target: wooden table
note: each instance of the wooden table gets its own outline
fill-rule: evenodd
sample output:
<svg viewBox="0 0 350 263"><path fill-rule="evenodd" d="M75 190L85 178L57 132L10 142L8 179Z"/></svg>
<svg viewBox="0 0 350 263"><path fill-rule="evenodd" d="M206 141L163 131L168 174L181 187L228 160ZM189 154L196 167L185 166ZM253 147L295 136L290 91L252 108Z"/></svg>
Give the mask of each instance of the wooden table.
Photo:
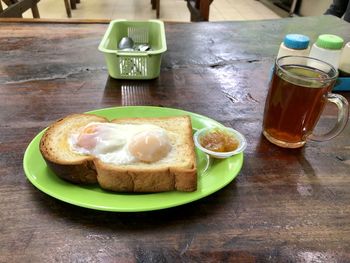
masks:
<svg viewBox="0 0 350 263"><path fill-rule="evenodd" d="M319 144L310 142L301 150L284 150L269 143L261 134L262 115L271 66L284 34L295 32L309 35L313 42L320 33L335 33L350 41L350 24L330 16L263 21L202 23L165 23L168 49L163 58L160 77L150 81L122 81L109 78L103 56L96 48L108 24L94 22L82 23L35 22L31 23L1 22L0 27L0 210L0 262L350 262L350 126L335 140ZM79 207L59 201L39 191L26 179L22 166L24 151L35 135L55 120L73 112L83 112L100 108L129 105L156 105L182 109L207 116L242 132L248 141L243 168L236 179L218 192L192 203L172 208L150 212L130 213L96 211ZM334 108L326 110L325 121L319 125L325 126L335 119ZM349 93L342 93L349 99Z"/></svg>

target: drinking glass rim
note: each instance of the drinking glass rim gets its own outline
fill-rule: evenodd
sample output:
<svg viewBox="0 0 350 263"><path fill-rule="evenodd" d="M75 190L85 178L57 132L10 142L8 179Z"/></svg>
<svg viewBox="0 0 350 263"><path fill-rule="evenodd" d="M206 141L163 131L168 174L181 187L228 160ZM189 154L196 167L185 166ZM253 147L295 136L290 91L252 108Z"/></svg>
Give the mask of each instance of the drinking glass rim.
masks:
<svg viewBox="0 0 350 263"><path fill-rule="evenodd" d="M317 61L318 62L322 64L324 64L330 67L330 69L334 71L335 73L335 75L333 77L329 76L329 73L322 71L324 70L317 69L327 74L327 78L326 79L322 79L322 82L326 82L325 81L329 82L337 79L338 75L339 74L337 69L333 68L335 67L329 63L313 57L305 56L300 56L286 55L288 56L283 56L276 59L275 62L275 63L280 70L284 73L292 76L295 78L303 80L315 80L319 81L321 79L319 78L313 77L301 76L292 72L285 70L278 62L283 59L288 58L300 58ZM295 65L298 65L296 62ZM301 65L304 66L308 66L306 65Z"/></svg>

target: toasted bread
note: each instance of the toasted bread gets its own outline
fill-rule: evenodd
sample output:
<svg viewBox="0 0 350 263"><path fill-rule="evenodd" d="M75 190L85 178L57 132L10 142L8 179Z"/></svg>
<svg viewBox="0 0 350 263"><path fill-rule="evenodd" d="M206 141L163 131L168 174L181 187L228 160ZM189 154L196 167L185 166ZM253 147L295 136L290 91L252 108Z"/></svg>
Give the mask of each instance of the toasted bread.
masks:
<svg viewBox="0 0 350 263"><path fill-rule="evenodd" d="M121 192L159 192L176 190L181 191L195 191L197 187L196 161L192 136L192 128L191 121L189 116L166 117L156 118L138 118L118 119L112 120L113 123L122 124L151 124L156 125L162 128L167 132L172 149L172 153L171 157L152 163L148 163L139 161L128 164L117 164L104 162L94 156L78 154L71 150L68 140L70 135L89 123L94 122L109 122L105 118L94 115L86 114L74 114L62 119L50 126L43 136L40 143L40 150L48 166L60 177L66 180L76 183L98 183L102 189Z"/></svg>
<svg viewBox="0 0 350 263"><path fill-rule="evenodd" d="M71 151L68 139L69 135L80 128L92 122L108 122L107 119L96 115L86 114L72 114L52 124L45 132L40 141L40 151L47 164L56 175L64 179L74 183L89 184L93 184L97 182L97 176L93 161L94 157L79 154Z"/></svg>
<svg viewBox="0 0 350 263"><path fill-rule="evenodd" d="M176 153L173 159L168 162L164 162L160 161L155 163L150 163L138 162L131 165L117 165L104 163L96 159L95 164L98 174L97 179L101 187L105 189L116 191L147 192L155 192L176 190L183 191L195 191L197 186L196 167L196 162L194 150L194 145L192 137L192 127L190 117L186 116L180 116L178 117L149 118L117 119L112 121L113 123L124 124L141 124L145 123L152 124L159 126L167 131L171 144Z"/></svg>

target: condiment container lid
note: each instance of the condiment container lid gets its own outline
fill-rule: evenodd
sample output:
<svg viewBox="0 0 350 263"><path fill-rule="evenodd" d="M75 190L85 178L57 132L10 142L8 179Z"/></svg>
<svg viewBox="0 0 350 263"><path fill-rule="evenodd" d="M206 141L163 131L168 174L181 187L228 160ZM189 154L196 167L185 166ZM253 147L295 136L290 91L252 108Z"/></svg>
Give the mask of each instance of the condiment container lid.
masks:
<svg viewBox="0 0 350 263"><path fill-rule="evenodd" d="M336 50L341 49L344 43L344 41L341 37L334 35L328 34L324 34L319 36L316 42L316 45L321 48Z"/></svg>
<svg viewBox="0 0 350 263"><path fill-rule="evenodd" d="M284 44L287 48L294 49L298 49L302 50L303 49L307 49L309 45L310 40L309 37L306 36L301 34L287 34L284 39Z"/></svg>

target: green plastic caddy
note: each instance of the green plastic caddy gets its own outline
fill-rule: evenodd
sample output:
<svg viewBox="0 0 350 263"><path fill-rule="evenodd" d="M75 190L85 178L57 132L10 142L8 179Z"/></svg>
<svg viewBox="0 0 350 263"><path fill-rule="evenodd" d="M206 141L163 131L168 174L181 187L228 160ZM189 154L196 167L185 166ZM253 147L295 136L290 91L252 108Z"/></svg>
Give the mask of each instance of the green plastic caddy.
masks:
<svg viewBox="0 0 350 263"><path fill-rule="evenodd" d="M117 20L110 21L110 23L98 48L100 51L104 53L109 74L112 78L121 79L153 79L158 77L160 73L160 69L162 54L167 50L164 25L163 21L155 20L139 21ZM118 50L118 44L123 37L128 37L132 38L135 44L144 44L146 43L151 46L151 50L145 51L128 51Z"/></svg>

